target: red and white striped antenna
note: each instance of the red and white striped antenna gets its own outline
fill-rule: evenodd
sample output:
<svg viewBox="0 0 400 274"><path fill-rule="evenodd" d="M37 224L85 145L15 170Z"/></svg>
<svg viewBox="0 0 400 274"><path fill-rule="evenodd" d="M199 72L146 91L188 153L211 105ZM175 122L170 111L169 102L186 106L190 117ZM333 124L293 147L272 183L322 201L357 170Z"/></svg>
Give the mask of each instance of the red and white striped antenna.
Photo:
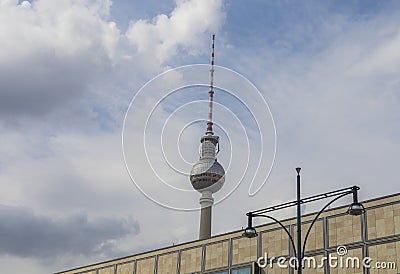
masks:
<svg viewBox="0 0 400 274"><path fill-rule="evenodd" d="M210 82L209 101L209 109L207 126L207 130L206 134L209 135L213 135L213 132L212 128L213 124L212 120L213 104L213 93L214 95L213 86L214 66L214 50L215 38L215 34L213 34L212 37L212 50L211 59L210 78Z"/></svg>

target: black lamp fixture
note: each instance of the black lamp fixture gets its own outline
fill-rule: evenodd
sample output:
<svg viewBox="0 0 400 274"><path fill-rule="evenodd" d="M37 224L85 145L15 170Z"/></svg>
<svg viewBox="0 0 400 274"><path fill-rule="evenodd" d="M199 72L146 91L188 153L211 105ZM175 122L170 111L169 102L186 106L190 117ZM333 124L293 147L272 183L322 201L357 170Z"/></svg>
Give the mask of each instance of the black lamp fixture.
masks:
<svg viewBox="0 0 400 274"><path fill-rule="evenodd" d="M300 263L305 252L306 243L312 227L321 214L335 201L345 196L352 194L353 196L353 202L349 207L347 211L348 214L354 216L358 216L365 213L365 208L358 200L358 190L361 188L357 186L349 187L320 194L301 199L300 194L300 172L301 168L296 168L297 174L297 200L274 206L253 211L247 213L248 219L248 225L243 234L242 235L243 237L252 238L257 237L258 233L252 224L252 217L265 217L271 219L281 226L289 237L294 253ZM301 242L301 215L300 206L303 204L327 198L334 198L329 202L317 213L307 231L306 236L305 234L303 245ZM297 249L295 244L294 239L285 226L277 219L271 216L267 215L267 213L293 206L297 206L297 227L299 228L297 231ZM298 274L302 274L302 267L297 267Z"/></svg>
<svg viewBox="0 0 400 274"><path fill-rule="evenodd" d="M342 190L346 190L351 189L345 195L341 195L337 198L339 198L348 194L353 193L353 203L349 205L349 207L346 213L353 216L358 216L365 213L365 209L362 203L358 202L358 190L361 188L357 186L353 186L353 187ZM252 211L246 214L248 217L248 225L242 235L243 237L252 238L257 237L258 234L256 230L252 225L252 217L269 217L271 220L271 217L257 214L252 214ZM290 206L294 206L297 202L291 202L283 205L284 207L277 206L271 207L271 209L275 208L275 210L285 208ZM329 194L333 193L331 192L321 194L316 196L322 196L321 198L313 199L313 201L333 196ZM301 203L306 203L307 198L299 202ZM338 192L337 195L342 194L341 190L333 192ZM326 207L325 207L319 212L318 216L319 216ZM315 196L309 198L315 198ZM273 210L267 210L270 211L275 211ZM336 200L335 198L332 202Z"/></svg>
<svg viewBox="0 0 400 274"><path fill-rule="evenodd" d="M353 202L349 207L347 211L348 214L354 216L358 216L364 213L365 211L365 210L364 206L360 203L358 201L358 190L361 189L357 186L353 186L352 188L353 198Z"/></svg>
<svg viewBox="0 0 400 274"><path fill-rule="evenodd" d="M248 217L248 225L243 234L241 235L244 237L248 238L252 238L257 237L258 233L257 233L255 228L252 225L252 219L253 215L251 214L249 214Z"/></svg>

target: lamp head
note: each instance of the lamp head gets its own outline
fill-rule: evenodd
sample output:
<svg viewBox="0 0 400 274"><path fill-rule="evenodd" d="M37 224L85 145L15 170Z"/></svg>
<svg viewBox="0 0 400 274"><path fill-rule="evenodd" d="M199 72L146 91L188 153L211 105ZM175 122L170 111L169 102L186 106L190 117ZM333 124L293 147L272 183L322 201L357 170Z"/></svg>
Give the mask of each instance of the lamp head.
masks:
<svg viewBox="0 0 400 274"><path fill-rule="evenodd" d="M365 211L364 207L361 203L355 202L353 202L349 207L349 209L347 211L348 214L354 216L358 216L364 213Z"/></svg>
<svg viewBox="0 0 400 274"><path fill-rule="evenodd" d="M353 186L352 188L353 198L353 202L349 207L348 211L347 212L349 215L356 216L363 214L365 211L364 206L360 203L358 201L358 190L361 189L357 186Z"/></svg>
<svg viewBox="0 0 400 274"><path fill-rule="evenodd" d="M257 236L258 234L252 224L252 220L253 216L254 216L252 212L248 212L250 213L247 213L248 219L248 225L243 234L241 235L244 237L249 238L253 238Z"/></svg>
<svg viewBox="0 0 400 274"><path fill-rule="evenodd" d="M255 228L253 227L247 227L242 235L244 237L248 238L252 238L257 237L258 233L257 233Z"/></svg>

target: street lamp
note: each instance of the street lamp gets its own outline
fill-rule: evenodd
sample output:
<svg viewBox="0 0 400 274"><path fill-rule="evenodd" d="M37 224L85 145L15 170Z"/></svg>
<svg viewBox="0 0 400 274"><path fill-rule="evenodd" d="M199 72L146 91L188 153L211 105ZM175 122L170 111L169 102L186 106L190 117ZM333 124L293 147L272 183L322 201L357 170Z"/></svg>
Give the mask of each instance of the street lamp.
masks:
<svg viewBox="0 0 400 274"><path fill-rule="evenodd" d="M301 199L300 194L300 172L301 168L296 168L297 174L297 200L278 205L253 211L247 213L248 219L248 225L242 236L249 238L255 238L258 234L252 223L252 219L255 217L263 217L271 219L280 225L284 230L288 236L293 248L294 254L297 258L298 274L302 274L302 265L301 263L304 256L306 243L312 227L318 218L327 207L337 200L345 196L352 194L353 196L353 202L349 207L347 211L348 215L357 216L363 214L365 211L364 206L358 202L358 191L361 187L355 186L349 187L316 195ZM301 242L301 205L304 204L327 198L334 198L324 206L316 215L307 231L303 244ZM284 225L274 217L267 215L267 213L287 208L293 206L297 206L297 248L296 248L293 237Z"/></svg>
<svg viewBox="0 0 400 274"><path fill-rule="evenodd" d="M352 194L353 192L353 203L350 205L348 210L347 213L354 216L360 215L365 212L364 206L360 203L358 201L358 195L357 190L358 192L359 187L356 186L352 187L354 188Z"/></svg>
<svg viewBox="0 0 400 274"><path fill-rule="evenodd" d="M248 238L253 238L257 236L259 234L255 231L257 230L252 226L252 219L254 216L253 214L249 213L247 214L248 218L248 225L243 234L241 235Z"/></svg>

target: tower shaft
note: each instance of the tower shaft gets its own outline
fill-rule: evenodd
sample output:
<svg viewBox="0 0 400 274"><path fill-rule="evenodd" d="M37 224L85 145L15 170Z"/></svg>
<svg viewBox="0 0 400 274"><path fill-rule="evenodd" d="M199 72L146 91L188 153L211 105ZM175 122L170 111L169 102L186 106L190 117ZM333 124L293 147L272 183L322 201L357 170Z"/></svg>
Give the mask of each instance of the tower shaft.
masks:
<svg viewBox="0 0 400 274"><path fill-rule="evenodd" d="M203 191L200 200L201 210L200 223L199 238L200 240L210 238L211 236L211 227L212 211L212 207L214 200L212 196L212 192L210 191Z"/></svg>

